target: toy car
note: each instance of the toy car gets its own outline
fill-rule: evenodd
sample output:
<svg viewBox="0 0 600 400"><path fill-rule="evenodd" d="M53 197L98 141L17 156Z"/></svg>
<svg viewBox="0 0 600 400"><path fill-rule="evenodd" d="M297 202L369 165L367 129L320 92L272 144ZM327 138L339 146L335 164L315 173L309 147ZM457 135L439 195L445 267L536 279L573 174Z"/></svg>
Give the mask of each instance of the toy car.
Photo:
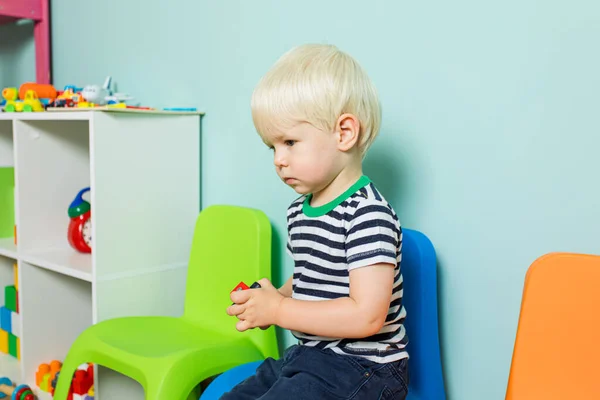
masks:
<svg viewBox="0 0 600 400"><path fill-rule="evenodd" d="M4 112L40 112L45 110L45 107L39 99L36 92L28 89L23 100L17 100L16 95L11 89L4 89L2 95L6 99L6 103L4 107Z"/></svg>

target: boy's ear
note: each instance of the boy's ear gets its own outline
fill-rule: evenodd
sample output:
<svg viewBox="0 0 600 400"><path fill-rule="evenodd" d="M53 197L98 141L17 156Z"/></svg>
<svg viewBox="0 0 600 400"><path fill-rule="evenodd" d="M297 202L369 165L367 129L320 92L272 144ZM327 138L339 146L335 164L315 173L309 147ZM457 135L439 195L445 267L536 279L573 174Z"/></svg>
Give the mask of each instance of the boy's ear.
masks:
<svg viewBox="0 0 600 400"><path fill-rule="evenodd" d="M360 123L358 119L355 115L346 113L340 116L338 119L336 127L337 141L338 149L342 151L348 151L358 144L360 129Z"/></svg>

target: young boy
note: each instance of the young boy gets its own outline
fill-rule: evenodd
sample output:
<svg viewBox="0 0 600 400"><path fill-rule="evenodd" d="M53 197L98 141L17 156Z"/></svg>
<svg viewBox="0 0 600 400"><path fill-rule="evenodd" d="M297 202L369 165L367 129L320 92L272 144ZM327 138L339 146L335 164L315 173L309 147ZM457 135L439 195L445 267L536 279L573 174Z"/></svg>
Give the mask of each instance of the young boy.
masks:
<svg viewBox="0 0 600 400"><path fill-rule="evenodd" d="M402 233L396 213L362 171L362 160L379 131L381 113L377 93L368 76L355 60L335 47L327 45L302 45L286 53L260 81L252 97L252 115L256 129L267 146L273 150L275 169L282 181L302 195L289 206L287 214L288 232L287 250L295 263L293 276L278 290L266 278L259 281L261 288L231 293L233 304L226 312L238 318L237 329L241 331L275 325L290 330L300 343L289 347L279 360L267 359L260 365L255 374L223 396L223 400L403 399L407 396L408 371L406 346L408 341L403 324L406 314L402 301L403 288L400 270Z"/></svg>

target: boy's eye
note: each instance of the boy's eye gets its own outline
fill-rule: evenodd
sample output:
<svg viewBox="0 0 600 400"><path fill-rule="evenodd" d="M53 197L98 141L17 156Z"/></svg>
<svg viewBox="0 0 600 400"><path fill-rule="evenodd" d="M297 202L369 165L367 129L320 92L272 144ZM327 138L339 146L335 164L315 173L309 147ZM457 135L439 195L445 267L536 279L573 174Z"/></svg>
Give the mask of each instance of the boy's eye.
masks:
<svg viewBox="0 0 600 400"><path fill-rule="evenodd" d="M284 142L286 146L293 146L295 143L295 141L293 140L287 140Z"/></svg>

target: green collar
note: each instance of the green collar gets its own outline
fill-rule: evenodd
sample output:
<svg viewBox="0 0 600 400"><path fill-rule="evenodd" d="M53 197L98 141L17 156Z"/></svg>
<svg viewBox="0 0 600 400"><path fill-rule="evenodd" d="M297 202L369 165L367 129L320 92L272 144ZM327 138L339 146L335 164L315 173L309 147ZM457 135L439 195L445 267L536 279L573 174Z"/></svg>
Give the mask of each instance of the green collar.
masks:
<svg viewBox="0 0 600 400"><path fill-rule="evenodd" d="M371 182L367 176L363 175L350 187L346 191L336 198L330 202L318 207L313 207L309 204L312 198L312 193L307 195L303 204L303 212L306 216L311 217L317 217L325 215L331 211L340 204L361 188L365 186Z"/></svg>

